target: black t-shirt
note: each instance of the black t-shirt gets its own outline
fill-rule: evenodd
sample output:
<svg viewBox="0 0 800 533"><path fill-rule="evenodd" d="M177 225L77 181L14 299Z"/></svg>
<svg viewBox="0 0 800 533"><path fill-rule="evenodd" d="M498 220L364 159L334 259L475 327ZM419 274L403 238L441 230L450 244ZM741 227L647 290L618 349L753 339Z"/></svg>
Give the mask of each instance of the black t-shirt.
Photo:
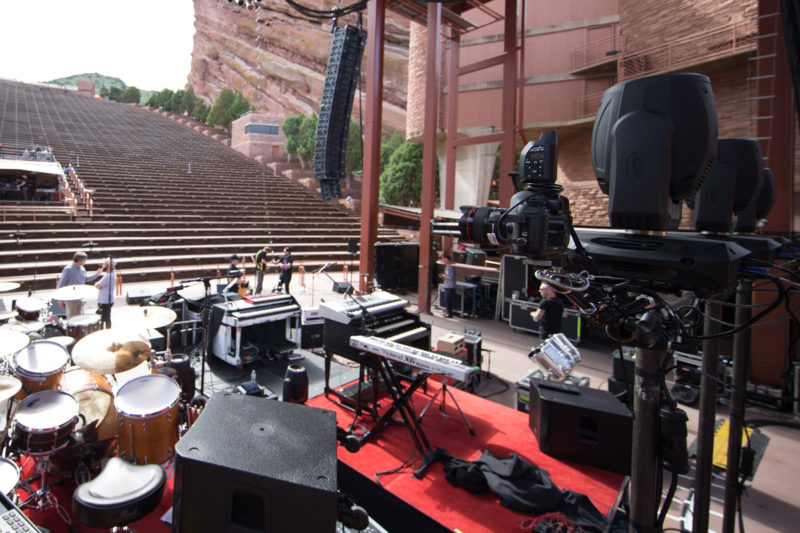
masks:
<svg viewBox="0 0 800 533"><path fill-rule="evenodd" d="M255 259L257 270L264 271L267 269L266 260L267 262L267 252L262 249L256 254Z"/></svg>
<svg viewBox="0 0 800 533"><path fill-rule="evenodd" d="M564 304L556 297L543 299L539 304L540 309L544 310L544 314L539 324L539 328L540 338L544 339L561 331L562 321L562 315L564 308Z"/></svg>
<svg viewBox="0 0 800 533"><path fill-rule="evenodd" d="M279 261L282 266L281 276L285 278L290 278L292 274L293 257L290 255L281 257Z"/></svg>

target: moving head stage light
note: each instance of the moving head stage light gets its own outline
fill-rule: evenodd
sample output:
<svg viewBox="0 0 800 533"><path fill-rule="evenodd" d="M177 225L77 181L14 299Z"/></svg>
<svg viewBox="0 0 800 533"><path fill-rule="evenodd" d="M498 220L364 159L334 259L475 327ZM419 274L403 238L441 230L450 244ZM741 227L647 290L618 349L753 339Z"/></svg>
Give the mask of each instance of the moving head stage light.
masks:
<svg viewBox="0 0 800 533"><path fill-rule="evenodd" d="M568 198L560 194L564 187L555 184L557 176L558 140L556 131L550 130L542 133L539 140L529 142L520 154L519 172L510 175L518 192L511 198L509 209L489 207L461 206L463 214L458 223L461 240L478 244L483 247L511 247L514 253L528 254L557 263L567 252L572 224Z"/></svg>
<svg viewBox="0 0 800 533"><path fill-rule="evenodd" d="M611 87L603 95L592 135L592 161L600 189L609 196L609 219L614 230L597 229L576 231L583 246L603 274L643 280L668 289L726 289L733 285L740 261L749 252L734 243L680 236L664 236L664 231L677 228L680 218L682 201L697 191L712 166L717 150L717 115L709 78L703 75L680 73L654 76L627 81Z"/></svg>

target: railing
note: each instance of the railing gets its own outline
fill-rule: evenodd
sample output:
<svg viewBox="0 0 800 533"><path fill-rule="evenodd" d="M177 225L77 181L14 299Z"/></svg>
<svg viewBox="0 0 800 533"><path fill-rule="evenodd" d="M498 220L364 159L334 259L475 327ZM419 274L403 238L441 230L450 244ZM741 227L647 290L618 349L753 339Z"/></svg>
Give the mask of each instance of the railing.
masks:
<svg viewBox="0 0 800 533"><path fill-rule="evenodd" d="M577 118L584 118L596 115L603 93L604 92L597 92L580 97L577 101L577 110L576 114Z"/></svg>
<svg viewBox="0 0 800 533"><path fill-rule="evenodd" d="M757 33L757 26L751 21L738 21L721 27L680 38L663 45L625 55L621 60L621 66L619 70L619 81L663 71L677 70L682 67L738 52L752 49L756 46L752 39Z"/></svg>
<svg viewBox="0 0 800 533"><path fill-rule="evenodd" d="M571 60L571 66L573 71L592 66L593 65L604 62L616 57L620 52L618 44L617 30L616 24L611 27L613 35L607 38L593 42L583 47L573 50Z"/></svg>

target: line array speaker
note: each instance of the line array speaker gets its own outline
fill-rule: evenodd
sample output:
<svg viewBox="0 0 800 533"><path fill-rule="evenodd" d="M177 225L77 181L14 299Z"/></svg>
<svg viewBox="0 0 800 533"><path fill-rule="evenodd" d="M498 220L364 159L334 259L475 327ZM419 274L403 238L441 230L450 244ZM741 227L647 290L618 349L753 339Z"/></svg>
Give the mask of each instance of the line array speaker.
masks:
<svg viewBox="0 0 800 533"><path fill-rule="evenodd" d="M367 33L350 26L335 29L328 63L317 127L314 161L314 177L320 184L323 201L340 197L339 181L345 174L346 152L351 111L355 89L360 75L360 65Z"/></svg>

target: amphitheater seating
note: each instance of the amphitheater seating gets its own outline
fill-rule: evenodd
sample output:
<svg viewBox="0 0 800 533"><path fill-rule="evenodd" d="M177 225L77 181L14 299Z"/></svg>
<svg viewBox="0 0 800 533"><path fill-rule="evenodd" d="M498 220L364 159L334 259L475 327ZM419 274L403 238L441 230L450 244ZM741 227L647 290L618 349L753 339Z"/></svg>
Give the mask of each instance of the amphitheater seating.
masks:
<svg viewBox="0 0 800 533"><path fill-rule="evenodd" d="M70 92L44 89L30 85L0 80L0 139L6 156L37 144L51 147L61 165L72 164L93 200L92 217L83 204L75 216L72 210L59 202L31 203L0 201L0 280L52 287L59 272L78 248L91 252L87 270L97 265L105 254L116 257L125 282L167 280L172 272L177 278L210 275L227 266L227 257L235 252L248 258L268 242L276 253L290 245L297 262L308 271L334 260L341 267L359 259L348 252L347 239L359 237L360 219L338 204L324 204L319 196L188 126L137 106L95 100ZM398 239L392 232L382 231L378 239ZM7 235L17 231L27 234L19 242ZM93 248L81 247L87 242L98 243Z"/></svg>

